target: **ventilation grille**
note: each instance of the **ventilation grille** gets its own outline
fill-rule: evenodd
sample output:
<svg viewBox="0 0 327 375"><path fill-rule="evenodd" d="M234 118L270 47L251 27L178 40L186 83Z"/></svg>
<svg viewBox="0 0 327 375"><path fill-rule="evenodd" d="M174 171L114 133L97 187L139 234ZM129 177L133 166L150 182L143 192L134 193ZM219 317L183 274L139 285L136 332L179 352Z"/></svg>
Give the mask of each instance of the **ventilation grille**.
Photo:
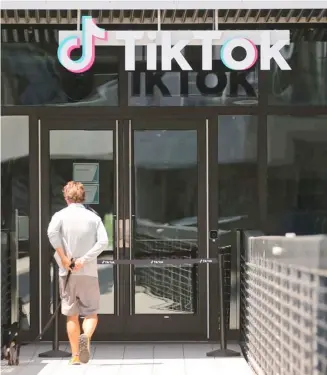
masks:
<svg viewBox="0 0 327 375"><path fill-rule="evenodd" d="M326 9L291 9L279 10L275 9L255 10L218 10L218 21L220 25L251 24L314 24L327 22L327 13ZM77 10L1 10L1 24L52 24L54 25L63 24L76 25L78 18L78 14ZM98 24L145 24L149 25L158 23L158 10L83 10L80 15L89 15L95 18ZM214 19L213 14L214 10L160 10L161 23L164 25L179 24L213 24Z"/></svg>

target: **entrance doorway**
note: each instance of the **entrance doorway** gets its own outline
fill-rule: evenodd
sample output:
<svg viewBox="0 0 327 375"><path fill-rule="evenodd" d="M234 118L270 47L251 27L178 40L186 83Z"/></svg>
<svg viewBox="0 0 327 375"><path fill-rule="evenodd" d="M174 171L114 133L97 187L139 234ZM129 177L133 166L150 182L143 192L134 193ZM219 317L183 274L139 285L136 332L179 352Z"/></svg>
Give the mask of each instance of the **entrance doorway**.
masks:
<svg viewBox="0 0 327 375"><path fill-rule="evenodd" d="M42 261L44 273L42 277L42 303L48 307L51 300L51 274L48 270L52 253L46 234L46 229L51 216L65 206L61 189L67 181L74 179L84 183L87 191L87 203L100 215L106 227L110 244L99 259L183 259L208 257L207 162L206 119L171 118L110 120L104 117L87 117L79 118L66 116L62 118L42 118L41 139ZM171 266L157 266L111 265L98 265L101 296L98 328L93 340L206 340L208 336L208 269L207 265ZM51 309L43 308L42 322L46 322L50 318ZM61 339L66 339L64 320L60 332Z"/></svg>

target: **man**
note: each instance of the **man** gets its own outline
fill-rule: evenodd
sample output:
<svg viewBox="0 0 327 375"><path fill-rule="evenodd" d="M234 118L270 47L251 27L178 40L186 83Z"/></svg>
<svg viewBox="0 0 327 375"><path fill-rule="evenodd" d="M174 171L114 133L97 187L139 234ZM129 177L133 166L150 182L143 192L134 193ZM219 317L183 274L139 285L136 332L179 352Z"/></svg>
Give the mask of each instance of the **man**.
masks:
<svg viewBox="0 0 327 375"><path fill-rule="evenodd" d="M98 280L97 259L101 252L108 247L108 239L106 231L100 217L84 207L85 193L84 186L78 182L71 181L64 187L63 192L67 207L54 214L48 228L49 241L55 250L55 258L59 267L59 285L62 304L62 314L67 316L67 332L71 347L72 353L70 364L75 365L88 362L90 357L90 341L98 322L97 312L99 308L100 292ZM72 272L65 290L64 288L68 270ZM79 320L79 316L84 317L82 326L83 332L81 335ZM74 259L75 265L71 270L71 259Z"/></svg>

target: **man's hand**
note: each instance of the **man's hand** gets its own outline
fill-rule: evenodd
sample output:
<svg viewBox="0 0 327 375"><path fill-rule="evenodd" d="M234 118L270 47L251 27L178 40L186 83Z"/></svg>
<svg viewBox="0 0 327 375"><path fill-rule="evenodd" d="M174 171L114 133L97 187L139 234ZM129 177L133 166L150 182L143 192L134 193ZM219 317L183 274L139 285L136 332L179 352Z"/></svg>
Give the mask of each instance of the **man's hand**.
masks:
<svg viewBox="0 0 327 375"><path fill-rule="evenodd" d="M71 260L67 257L63 257L61 260L63 267L67 270L65 271L70 271L73 270L69 267L71 267Z"/></svg>
<svg viewBox="0 0 327 375"><path fill-rule="evenodd" d="M78 259L75 261L75 265L73 271L78 271L84 266L85 262L83 259Z"/></svg>

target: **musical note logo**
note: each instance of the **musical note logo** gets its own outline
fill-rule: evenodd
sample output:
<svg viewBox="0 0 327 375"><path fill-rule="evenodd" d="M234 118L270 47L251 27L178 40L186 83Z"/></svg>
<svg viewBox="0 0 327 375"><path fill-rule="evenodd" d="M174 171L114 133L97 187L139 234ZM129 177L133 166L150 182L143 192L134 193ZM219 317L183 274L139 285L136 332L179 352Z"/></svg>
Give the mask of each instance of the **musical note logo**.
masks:
<svg viewBox="0 0 327 375"><path fill-rule="evenodd" d="M74 73L83 73L91 68L95 59L95 42L97 39L102 40L108 40L108 32L104 29L98 27L94 19L90 16L82 16L82 37L78 35L72 35L62 40L58 47L57 56L60 63L62 65L68 70ZM82 48L82 56L77 60L72 60L71 55L72 51L78 48Z"/></svg>

